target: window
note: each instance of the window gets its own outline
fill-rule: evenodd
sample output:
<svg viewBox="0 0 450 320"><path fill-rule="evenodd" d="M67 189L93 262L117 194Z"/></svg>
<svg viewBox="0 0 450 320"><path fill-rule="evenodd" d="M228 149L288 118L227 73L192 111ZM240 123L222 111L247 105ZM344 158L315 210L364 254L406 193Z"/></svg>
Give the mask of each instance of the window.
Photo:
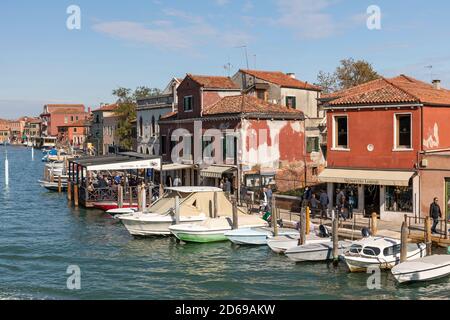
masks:
<svg viewBox="0 0 450 320"><path fill-rule="evenodd" d="M287 96L286 99L286 105L287 107L295 109L296 107L296 97L294 96Z"/></svg>
<svg viewBox="0 0 450 320"><path fill-rule="evenodd" d="M74 116L71 116L71 122L75 121L74 120Z"/></svg>
<svg viewBox="0 0 450 320"><path fill-rule="evenodd" d="M307 153L318 152L319 152L319 137L308 137L307 140Z"/></svg>
<svg viewBox="0 0 450 320"><path fill-rule="evenodd" d="M151 125L151 130L152 130L151 134L152 136L156 135L155 121L155 117L153 116L152 116Z"/></svg>
<svg viewBox="0 0 450 320"><path fill-rule="evenodd" d="M184 96L184 101L183 108L184 106L184 111L192 111L193 109L193 96L187 96L185 98Z"/></svg>
<svg viewBox="0 0 450 320"><path fill-rule="evenodd" d="M402 187L398 186L397 187L391 186L385 186L385 210L389 212L398 212L413 213L413 189L411 181L410 185L406 187Z"/></svg>
<svg viewBox="0 0 450 320"><path fill-rule="evenodd" d="M411 118L411 114L395 114L395 128L396 126L395 135L396 133L395 140L395 149L412 149L412 139L411 135L412 131L411 125L412 123Z"/></svg>
<svg viewBox="0 0 450 320"><path fill-rule="evenodd" d="M77 133L77 128L74 128L73 131L75 133Z"/></svg>
<svg viewBox="0 0 450 320"><path fill-rule="evenodd" d="M162 135L160 139L161 141L160 140L161 148L161 154L164 155L167 153L166 138L166 136Z"/></svg>
<svg viewBox="0 0 450 320"><path fill-rule="evenodd" d="M139 119L139 134L142 138L143 134L143 119L141 116Z"/></svg>
<svg viewBox="0 0 450 320"><path fill-rule="evenodd" d="M67 124L68 122L68 118L66 115L64 118L64 123Z"/></svg>
<svg viewBox="0 0 450 320"><path fill-rule="evenodd" d="M256 90L257 98L262 100L267 101L267 91L265 90Z"/></svg>
<svg viewBox="0 0 450 320"><path fill-rule="evenodd" d="M77 117L76 115L76 121L80 120L79 119L78 115Z"/></svg>
<svg viewBox="0 0 450 320"><path fill-rule="evenodd" d="M398 245L392 246L384 249L383 252L384 256L390 256L399 255L401 252L401 246L400 244Z"/></svg>
<svg viewBox="0 0 450 320"><path fill-rule="evenodd" d="M334 148L348 149L348 120L347 116L339 116L334 118Z"/></svg>
<svg viewBox="0 0 450 320"><path fill-rule="evenodd" d="M380 255L381 251L379 248L375 247L368 246L363 248L363 254L370 256L376 256Z"/></svg>

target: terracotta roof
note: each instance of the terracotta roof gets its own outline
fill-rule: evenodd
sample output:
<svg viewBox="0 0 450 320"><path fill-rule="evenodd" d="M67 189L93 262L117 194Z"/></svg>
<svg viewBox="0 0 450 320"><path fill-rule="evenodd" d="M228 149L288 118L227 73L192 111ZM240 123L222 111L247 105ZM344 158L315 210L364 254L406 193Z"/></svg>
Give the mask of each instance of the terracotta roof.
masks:
<svg viewBox="0 0 450 320"><path fill-rule="evenodd" d="M223 114L249 114L278 115L303 116L303 112L280 105L270 103L252 96L246 95L240 95L236 96L229 96L223 98L216 103L204 109L203 115L207 116Z"/></svg>
<svg viewBox="0 0 450 320"><path fill-rule="evenodd" d="M172 111L170 112L165 114L161 116L161 119L164 120L169 119L177 115L178 112L176 111Z"/></svg>
<svg viewBox="0 0 450 320"><path fill-rule="evenodd" d="M50 113L55 114L85 114L85 112L80 110L81 109L67 108L61 108L57 109Z"/></svg>
<svg viewBox="0 0 450 320"><path fill-rule="evenodd" d="M209 76L197 75L187 74L187 76L205 88L213 89L240 90L239 86L232 81L230 77L214 76Z"/></svg>
<svg viewBox="0 0 450 320"><path fill-rule="evenodd" d="M118 105L116 104L111 104L102 106L101 107L94 110L93 111L93 112L102 111L115 111L118 107Z"/></svg>
<svg viewBox="0 0 450 320"><path fill-rule="evenodd" d="M313 85L291 77L283 72L277 71L269 71L247 70L241 69L240 72L247 74L268 82L284 87L300 89L312 90L317 91L322 91L322 89L318 86Z"/></svg>
<svg viewBox="0 0 450 320"><path fill-rule="evenodd" d="M330 106L347 105L363 105L378 104L411 103L433 104L444 105L450 105L450 90L443 89L437 89L432 85L404 75L399 76L391 79L382 78L345 90L322 96L323 100L331 100L326 104Z"/></svg>

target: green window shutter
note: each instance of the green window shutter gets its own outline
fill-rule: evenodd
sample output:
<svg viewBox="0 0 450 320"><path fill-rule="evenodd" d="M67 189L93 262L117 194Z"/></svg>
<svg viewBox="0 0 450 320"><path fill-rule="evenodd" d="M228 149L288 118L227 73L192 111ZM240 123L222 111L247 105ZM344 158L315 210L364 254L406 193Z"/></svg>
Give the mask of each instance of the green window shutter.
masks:
<svg viewBox="0 0 450 320"><path fill-rule="evenodd" d="M307 153L311 153L313 148L313 147L312 139L311 138L307 138Z"/></svg>

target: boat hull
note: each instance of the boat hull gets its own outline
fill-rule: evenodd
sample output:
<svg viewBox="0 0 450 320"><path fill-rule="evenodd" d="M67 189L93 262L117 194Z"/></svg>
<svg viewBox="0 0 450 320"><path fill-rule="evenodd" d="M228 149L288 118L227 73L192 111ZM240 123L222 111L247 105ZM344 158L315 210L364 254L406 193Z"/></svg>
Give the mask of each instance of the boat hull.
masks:
<svg viewBox="0 0 450 320"><path fill-rule="evenodd" d="M111 202L107 202L101 203L103 202L98 202L93 204L94 207L101 210L106 211L117 209L119 209L119 205L117 203ZM129 204L125 204L124 203L123 208L138 208L138 204L134 204L130 206Z"/></svg>
<svg viewBox="0 0 450 320"><path fill-rule="evenodd" d="M229 230L214 230L216 231L200 232L185 232L179 231L181 232L172 231L173 234L180 240L186 242L203 243L207 243L227 241L228 240L226 236L225 237L225 232Z"/></svg>
<svg viewBox="0 0 450 320"><path fill-rule="evenodd" d="M171 234L169 227L175 224L175 220L170 217L164 220L158 219L145 221L145 220L128 219L127 217L118 216L129 233L134 236L170 236ZM204 217L199 217L197 218L181 219L180 224L187 224L195 222L200 222L204 220Z"/></svg>
<svg viewBox="0 0 450 320"><path fill-rule="evenodd" d="M333 258L333 246L332 242L330 243L316 244L297 247L286 251L285 253L287 257L291 260L295 262L312 262L332 260ZM339 243L338 252L338 256L342 255L348 246Z"/></svg>
<svg viewBox="0 0 450 320"><path fill-rule="evenodd" d="M408 261L404 263L400 264L392 269L392 273L395 279L400 283L418 282L434 280L450 276L450 256L441 256L448 259L444 262L436 264L431 261L437 256L430 256L423 259Z"/></svg>
<svg viewBox="0 0 450 320"><path fill-rule="evenodd" d="M248 228L239 229L224 233L228 240L229 240L235 244L242 245L267 245L268 237L273 236L273 232L267 228L253 228L255 229ZM287 230L285 231L279 230L279 235L288 235L293 237L298 236L298 232L293 230Z"/></svg>

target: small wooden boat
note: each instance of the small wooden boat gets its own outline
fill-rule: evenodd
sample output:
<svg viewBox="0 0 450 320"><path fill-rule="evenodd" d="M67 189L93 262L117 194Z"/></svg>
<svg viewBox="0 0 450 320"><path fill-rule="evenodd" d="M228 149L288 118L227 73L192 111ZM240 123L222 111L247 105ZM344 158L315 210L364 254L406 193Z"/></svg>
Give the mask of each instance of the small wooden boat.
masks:
<svg viewBox="0 0 450 320"><path fill-rule="evenodd" d="M285 236L280 236L269 238L267 241L268 246L276 253L285 253L288 249L294 248L298 246L299 239L299 235L294 236L288 235L283 235ZM330 243L332 238L326 237L318 237L315 233L311 233L306 236L306 244L325 243Z"/></svg>
<svg viewBox="0 0 450 320"><path fill-rule="evenodd" d="M225 237L232 242L236 244L243 245L267 245L267 241L269 237L273 237L273 229L268 227L262 227L258 228L243 228L230 231L225 233ZM281 228L278 231L280 236L286 235L295 236L299 237L299 232L293 229Z"/></svg>
<svg viewBox="0 0 450 320"><path fill-rule="evenodd" d="M441 278L446 277L450 275L450 255L433 255L414 260L401 263L394 267L391 271L396 280L400 283L427 281Z"/></svg>
<svg viewBox="0 0 450 320"><path fill-rule="evenodd" d="M304 245L291 248L286 251L285 254L289 259L295 262L303 262L322 261L333 260L333 241L324 243L312 243ZM338 246L338 254L342 255L344 252L352 243L351 241L339 241Z"/></svg>
<svg viewBox="0 0 450 320"><path fill-rule="evenodd" d="M348 267L351 272L364 272L371 267L375 267L386 270L392 269L392 268L400 263L401 240L385 237L370 237L357 241L353 242L349 249L344 252L343 256ZM407 260L413 260L426 256L426 247L425 243L416 244L407 244Z"/></svg>

